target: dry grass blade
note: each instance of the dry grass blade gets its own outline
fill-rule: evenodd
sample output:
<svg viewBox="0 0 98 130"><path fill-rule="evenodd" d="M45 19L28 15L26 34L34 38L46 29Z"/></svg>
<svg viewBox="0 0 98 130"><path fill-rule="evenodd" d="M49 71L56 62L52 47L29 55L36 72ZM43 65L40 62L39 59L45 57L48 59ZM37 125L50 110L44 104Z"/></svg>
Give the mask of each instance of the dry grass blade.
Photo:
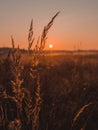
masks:
<svg viewBox="0 0 98 130"><path fill-rule="evenodd" d="M81 114L86 110L88 109L86 108L88 108L94 103L89 103L85 105L84 105L78 112L74 118L73 120L73 124L77 121Z"/></svg>
<svg viewBox="0 0 98 130"><path fill-rule="evenodd" d="M35 104L32 112L33 114L33 118L32 123L33 125L32 126L33 130L38 130L39 120L39 115L41 107L41 101L42 101L41 97L41 93L40 90L41 92L40 80L40 76L38 73L37 78L37 85L35 93Z"/></svg>
<svg viewBox="0 0 98 130"><path fill-rule="evenodd" d="M34 34L33 31L33 20L32 18L29 31L28 38L28 45L29 43L28 47L28 51L30 54L30 50L32 46L34 41L33 34Z"/></svg>
<svg viewBox="0 0 98 130"><path fill-rule="evenodd" d="M15 62L15 49L14 40L12 36L11 37L12 48L11 53L12 51L12 57Z"/></svg>
<svg viewBox="0 0 98 130"><path fill-rule="evenodd" d="M12 36L11 35L12 46L13 50L15 48L14 44L14 40Z"/></svg>
<svg viewBox="0 0 98 130"><path fill-rule="evenodd" d="M43 50L45 46L45 43L47 39L47 35L48 31L53 24L54 20L58 15L60 12L60 11L56 13L49 23L45 26L43 31L42 34L41 38L40 49Z"/></svg>
<svg viewBox="0 0 98 130"><path fill-rule="evenodd" d="M16 50L16 57L17 61L21 62L20 61L21 55L21 50L20 52L19 44Z"/></svg>
<svg viewBox="0 0 98 130"><path fill-rule="evenodd" d="M40 48L38 47L40 39L40 35L37 40L36 49Z"/></svg>

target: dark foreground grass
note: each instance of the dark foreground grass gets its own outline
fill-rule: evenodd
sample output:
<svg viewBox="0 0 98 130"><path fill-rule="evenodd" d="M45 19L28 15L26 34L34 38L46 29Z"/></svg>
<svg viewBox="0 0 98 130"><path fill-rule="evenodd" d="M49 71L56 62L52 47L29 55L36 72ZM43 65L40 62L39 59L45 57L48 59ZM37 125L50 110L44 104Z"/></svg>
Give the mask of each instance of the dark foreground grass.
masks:
<svg viewBox="0 0 98 130"><path fill-rule="evenodd" d="M98 128L98 102L97 104L98 98L98 55L79 55L69 54L71 55L66 55L46 56L42 58L38 68L38 71L40 76L41 98L41 104L39 116L39 126L36 128L39 130L81 130L97 130ZM13 79L12 64L11 60L9 59L4 58L2 59L4 60L0 59L0 104L4 103L3 104L3 107L0 107L0 113L1 111L0 120L0 130L2 129L7 130L8 128L4 128L4 124L2 124L2 120L4 120L4 118L7 118L7 122L5 121L6 126L7 125L13 121L18 125L19 125L19 120L14 120L17 119L16 109L16 105L10 100L4 100L5 94L10 95L12 95L11 91L11 80ZM26 93L30 92L29 96L32 96L29 98L33 101L34 101L36 85L36 81L35 80L31 81L30 70L32 63L30 59L29 59L27 55L23 56L22 57L22 66L24 66L24 68L22 72L22 79L24 79L21 86L27 90L27 92L25 92L25 96L29 95ZM25 111L21 111L21 116L22 125L21 130L27 130L27 129L31 130L32 129L31 122L27 125L25 125L26 119L27 121ZM6 111L6 117L3 117L2 113L5 113L5 108L7 108ZM12 130L10 127L9 128L11 130ZM5 92L6 89L6 94Z"/></svg>

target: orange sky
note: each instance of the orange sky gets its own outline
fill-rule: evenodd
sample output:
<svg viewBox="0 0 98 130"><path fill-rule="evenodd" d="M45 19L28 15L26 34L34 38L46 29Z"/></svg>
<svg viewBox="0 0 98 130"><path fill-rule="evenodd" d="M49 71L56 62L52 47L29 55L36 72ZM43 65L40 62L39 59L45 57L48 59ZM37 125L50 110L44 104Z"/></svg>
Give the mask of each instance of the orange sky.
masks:
<svg viewBox="0 0 98 130"><path fill-rule="evenodd" d="M81 49L98 49L98 35L97 37L98 31L98 0L35 0L37 1L31 0L16 0L18 1L10 0L3 0L1 1L0 2L0 47L4 47L11 46L11 43L10 36L13 35L15 41L15 45L19 44L21 48L27 48L28 44L27 43L27 39L30 22L30 21L33 17L34 21L34 34L36 39L42 32L44 25L46 25L54 14L60 10L61 12L59 16L56 19L51 29L49 30L47 43L46 45L46 50L51 42L54 46L54 49L59 50L67 50L71 49L71 50L80 48Z"/></svg>

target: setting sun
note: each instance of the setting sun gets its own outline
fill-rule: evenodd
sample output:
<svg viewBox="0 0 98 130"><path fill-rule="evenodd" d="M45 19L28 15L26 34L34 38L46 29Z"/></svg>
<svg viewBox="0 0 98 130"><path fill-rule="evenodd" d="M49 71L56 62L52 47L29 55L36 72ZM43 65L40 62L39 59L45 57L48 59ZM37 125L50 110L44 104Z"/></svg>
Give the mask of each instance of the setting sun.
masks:
<svg viewBox="0 0 98 130"><path fill-rule="evenodd" d="M49 48L52 49L53 48L53 44L49 44Z"/></svg>

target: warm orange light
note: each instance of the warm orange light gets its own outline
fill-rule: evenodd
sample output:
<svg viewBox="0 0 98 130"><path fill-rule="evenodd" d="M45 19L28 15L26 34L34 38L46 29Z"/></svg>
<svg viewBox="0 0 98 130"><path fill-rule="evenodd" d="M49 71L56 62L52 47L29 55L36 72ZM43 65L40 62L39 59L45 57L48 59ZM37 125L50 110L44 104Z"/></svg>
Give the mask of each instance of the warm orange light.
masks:
<svg viewBox="0 0 98 130"><path fill-rule="evenodd" d="M49 44L49 48L52 49L53 48L53 44Z"/></svg>

